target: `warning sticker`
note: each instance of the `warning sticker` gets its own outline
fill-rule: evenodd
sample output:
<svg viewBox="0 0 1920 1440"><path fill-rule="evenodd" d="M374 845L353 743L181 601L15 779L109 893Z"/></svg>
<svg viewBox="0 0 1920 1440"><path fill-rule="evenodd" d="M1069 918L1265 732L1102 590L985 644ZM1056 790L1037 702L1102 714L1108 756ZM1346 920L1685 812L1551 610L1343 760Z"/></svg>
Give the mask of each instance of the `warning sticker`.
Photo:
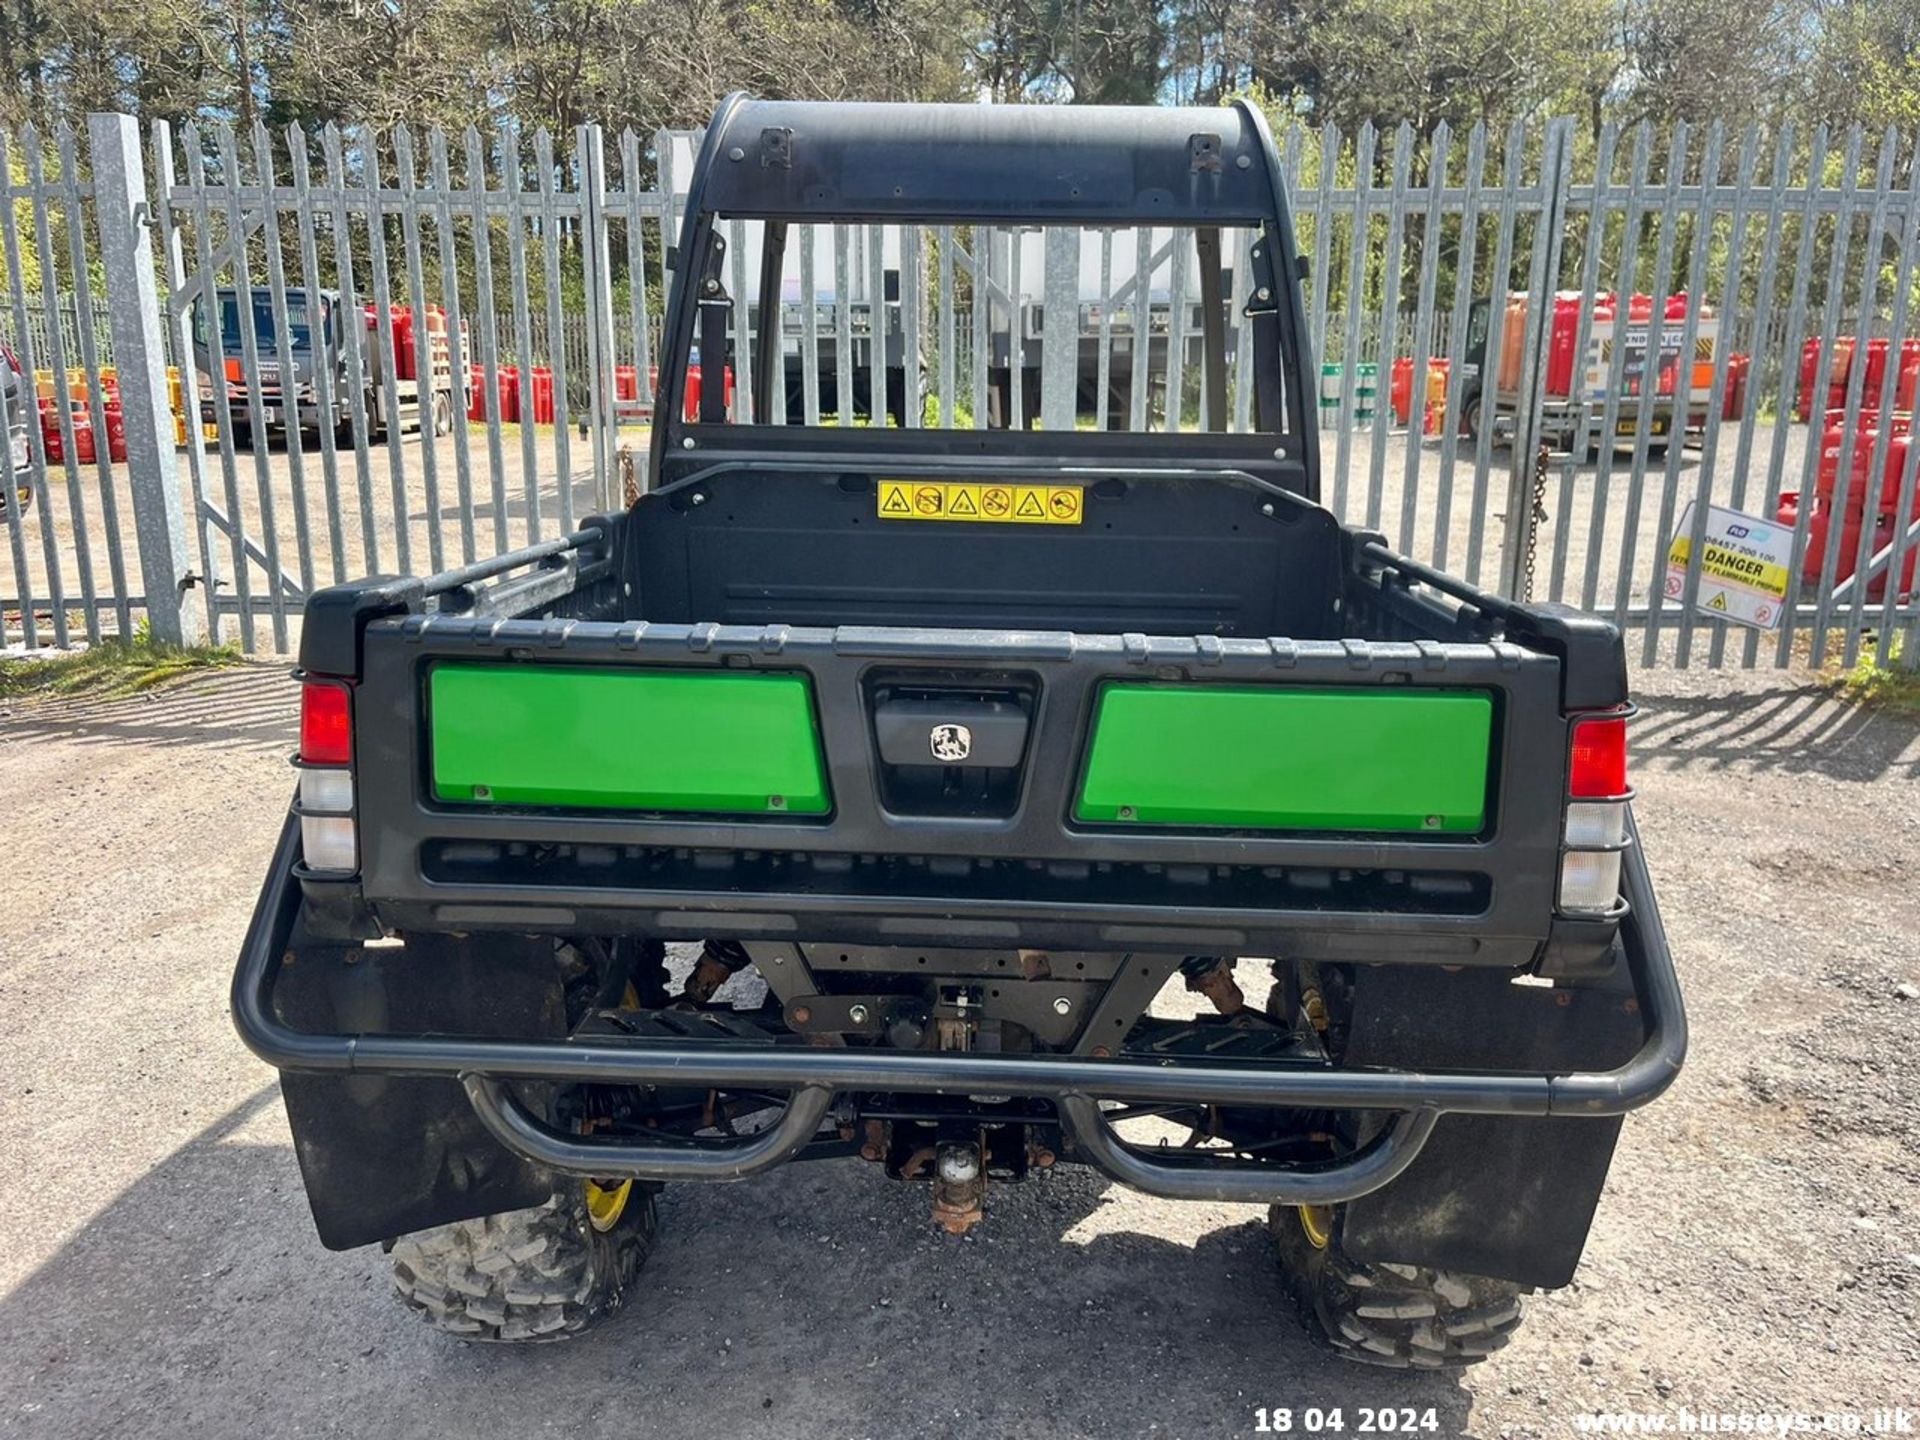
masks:
<svg viewBox="0 0 1920 1440"><path fill-rule="evenodd" d="M1790 583L1793 529L1718 506L1709 506L1697 568L1696 609L1705 614L1760 629L1778 629ZM1684 601L1692 550L1695 504L1688 502L1669 548L1664 593L1669 601Z"/></svg>
<svg viewBox="0 0 1920 1440"><path fill-rule="evenodd" d="M1077 525L1082 522L1084 497L1080 486L1034 485L1007 483L944 482L894 479L880 481L877 493L877 515L883 519L895 519L1057 525Z"/></svg>

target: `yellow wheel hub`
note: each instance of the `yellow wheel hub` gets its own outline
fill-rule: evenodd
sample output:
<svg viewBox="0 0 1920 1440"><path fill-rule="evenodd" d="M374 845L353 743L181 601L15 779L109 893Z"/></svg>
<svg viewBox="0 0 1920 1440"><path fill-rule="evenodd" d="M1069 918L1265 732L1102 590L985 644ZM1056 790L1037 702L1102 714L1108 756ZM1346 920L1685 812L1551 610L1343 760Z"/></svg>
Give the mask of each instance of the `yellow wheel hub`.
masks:
<svg viewBox="0 0 1920 1440"><path fill-rule="evenodd" d="M629 1178L609 1188L591 1180L585 1182L585 1198L589 1221L595 1232L606 1233L618 1223L628 1203L634 1182Z"/></svg>
<svg viewBox="0 0 1920 1440"><path fill-rule="evenodd" d="M1317 1250L1324 1250L1330 1244L1333 1226L1333 1212L1329 1206L1298 1206L1297 1211L1302 1229L1310 1245Z"/></svg>

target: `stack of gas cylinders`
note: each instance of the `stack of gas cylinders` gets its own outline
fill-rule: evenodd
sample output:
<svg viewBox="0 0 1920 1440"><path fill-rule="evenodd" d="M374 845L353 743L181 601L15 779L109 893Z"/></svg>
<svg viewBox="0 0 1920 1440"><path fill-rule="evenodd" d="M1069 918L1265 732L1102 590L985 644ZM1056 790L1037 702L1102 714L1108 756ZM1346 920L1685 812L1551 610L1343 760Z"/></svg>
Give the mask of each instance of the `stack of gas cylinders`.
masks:
<svg viewBox="0 0 1920 1440"><path fill-rule="evenodd" d="M99 459L100 444L94 426L88 379L85 370L74 369L68 372L69 411L76 463L93 464ZM36 391L44 452L48 465L65 464L67 456L53 371L36 371ZM98 379L108 458L115 462L125 462L127 455L123 414L116 371L103 367Z"/></svg>
<svg viewBox="0 0 1920 1440"><path fill-rule="evenodd" d="M1807 543L1802 563L1803 585L1818 585L1838 516L1838 551L1833 572L1836 585L1854 575L1864 530L1871 514L1872 535L1866 552L1868 559L1893 544L1897 531L1920 520L1920 492L1910 498L1905 521L1899 520L1900 498L1911 441L1911 415L1896 412L1883 427L1879 412L1862 410L1854 437L1847 481L1841 496L1840 465L1847 435L1843 407L1827 411L1815 488L1807 526ZM1776 518L1784 527L1796 525L1803 500L1799 492L1784 492L1780 497ZM1915 549L1909 545L1901 562L1899 593L1911 592L1915 574ZM1868 598L1881 601L1886 593L1886 571L1869 581ZM1882 476L1876 493L1869 497L1876 470Z"/></svg>
<svg viewBox="0 0 1920 1440"><path fill-rule="evenodd" d="M1794 420L1808 422L1815 413L1843 408L1846 404L1853 358L1858 345L1852 336L1836 339L1828 374L1824 404L1816 408L1814 390L1824 344L1817 338L1806 341L1802 350ZM1920 339L1907 339L1900 345L1893 406L1894 411L1911 413L1920 383ZM1866 365L1861 390L1863 409L1870 412L1878 408L1892 349L1887 339L1870 339L1866 346Z"/></svg>

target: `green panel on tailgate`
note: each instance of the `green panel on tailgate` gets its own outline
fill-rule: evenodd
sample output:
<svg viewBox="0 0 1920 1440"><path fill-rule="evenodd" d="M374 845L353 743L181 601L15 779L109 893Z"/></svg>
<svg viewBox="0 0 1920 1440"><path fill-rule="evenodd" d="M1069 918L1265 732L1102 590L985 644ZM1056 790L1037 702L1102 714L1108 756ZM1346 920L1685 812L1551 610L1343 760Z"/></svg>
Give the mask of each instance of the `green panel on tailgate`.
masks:
<svg viewBox="0 0 1920 1440"><path fill-rule="evenodd" d="M829 801L810 689L801 676L560 667L445 664L433 669L429 678L432 785L437 799L614 809L723 813L826 813Z"/></svg>
<svg viewBox="0 0 1920 1440"><path fill-rule="evenodd" d="M1393 832L1475 832L1484 824L1492 725L1492 700L1485 692L1393 689L1116 685L1105 688L1098 699L1083 784L1073 812L1078 820L1261 828Z"/></svg>

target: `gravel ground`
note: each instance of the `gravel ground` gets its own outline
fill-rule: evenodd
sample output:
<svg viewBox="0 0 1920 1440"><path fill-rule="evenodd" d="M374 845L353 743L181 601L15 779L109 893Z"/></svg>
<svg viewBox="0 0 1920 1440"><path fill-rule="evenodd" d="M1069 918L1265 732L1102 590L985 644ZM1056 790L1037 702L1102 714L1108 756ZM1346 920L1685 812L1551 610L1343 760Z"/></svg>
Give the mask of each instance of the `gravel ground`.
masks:
<svg viewBox="0 0 1920 1440"><path fill-rule="evenodd" d="M1065 1170L993 1196L988 1221L965 1242L932 1231L923 1190L891 1185L855 1161L796 1166L736 1187L670 1190L645 1291L616 1325L569 1346L504 1351L444 1341L393 1305L378 1252L326 1253L313 1237L272 1075L239 1046L225 1016L229 971L287 795L293 692L277 666L213 674L153 698L103 704L19 703L0 716L0 1048L6 1092L0 1111L0 1431L40 1436L267 1435L1187 1436L1254 1434L1259 1406L1345 1406L1433 1406L1443 1435L1558 1435L1584 1410L1864 1411L1916 1402L1920 1369L1920 1044L1920 889L1920 734L1911 722L1840 706L1800 679L1775 673L1651 674L1636 735L1642 826L1690 1002L1695 1039L1690 1065L1666 1101L1629 1119L1578 1283L1539 1300L1514 1346L1463 1378L1380 1374L1323 1358L1290 1319L1255 1208L1156 1201Z"/></svg>

